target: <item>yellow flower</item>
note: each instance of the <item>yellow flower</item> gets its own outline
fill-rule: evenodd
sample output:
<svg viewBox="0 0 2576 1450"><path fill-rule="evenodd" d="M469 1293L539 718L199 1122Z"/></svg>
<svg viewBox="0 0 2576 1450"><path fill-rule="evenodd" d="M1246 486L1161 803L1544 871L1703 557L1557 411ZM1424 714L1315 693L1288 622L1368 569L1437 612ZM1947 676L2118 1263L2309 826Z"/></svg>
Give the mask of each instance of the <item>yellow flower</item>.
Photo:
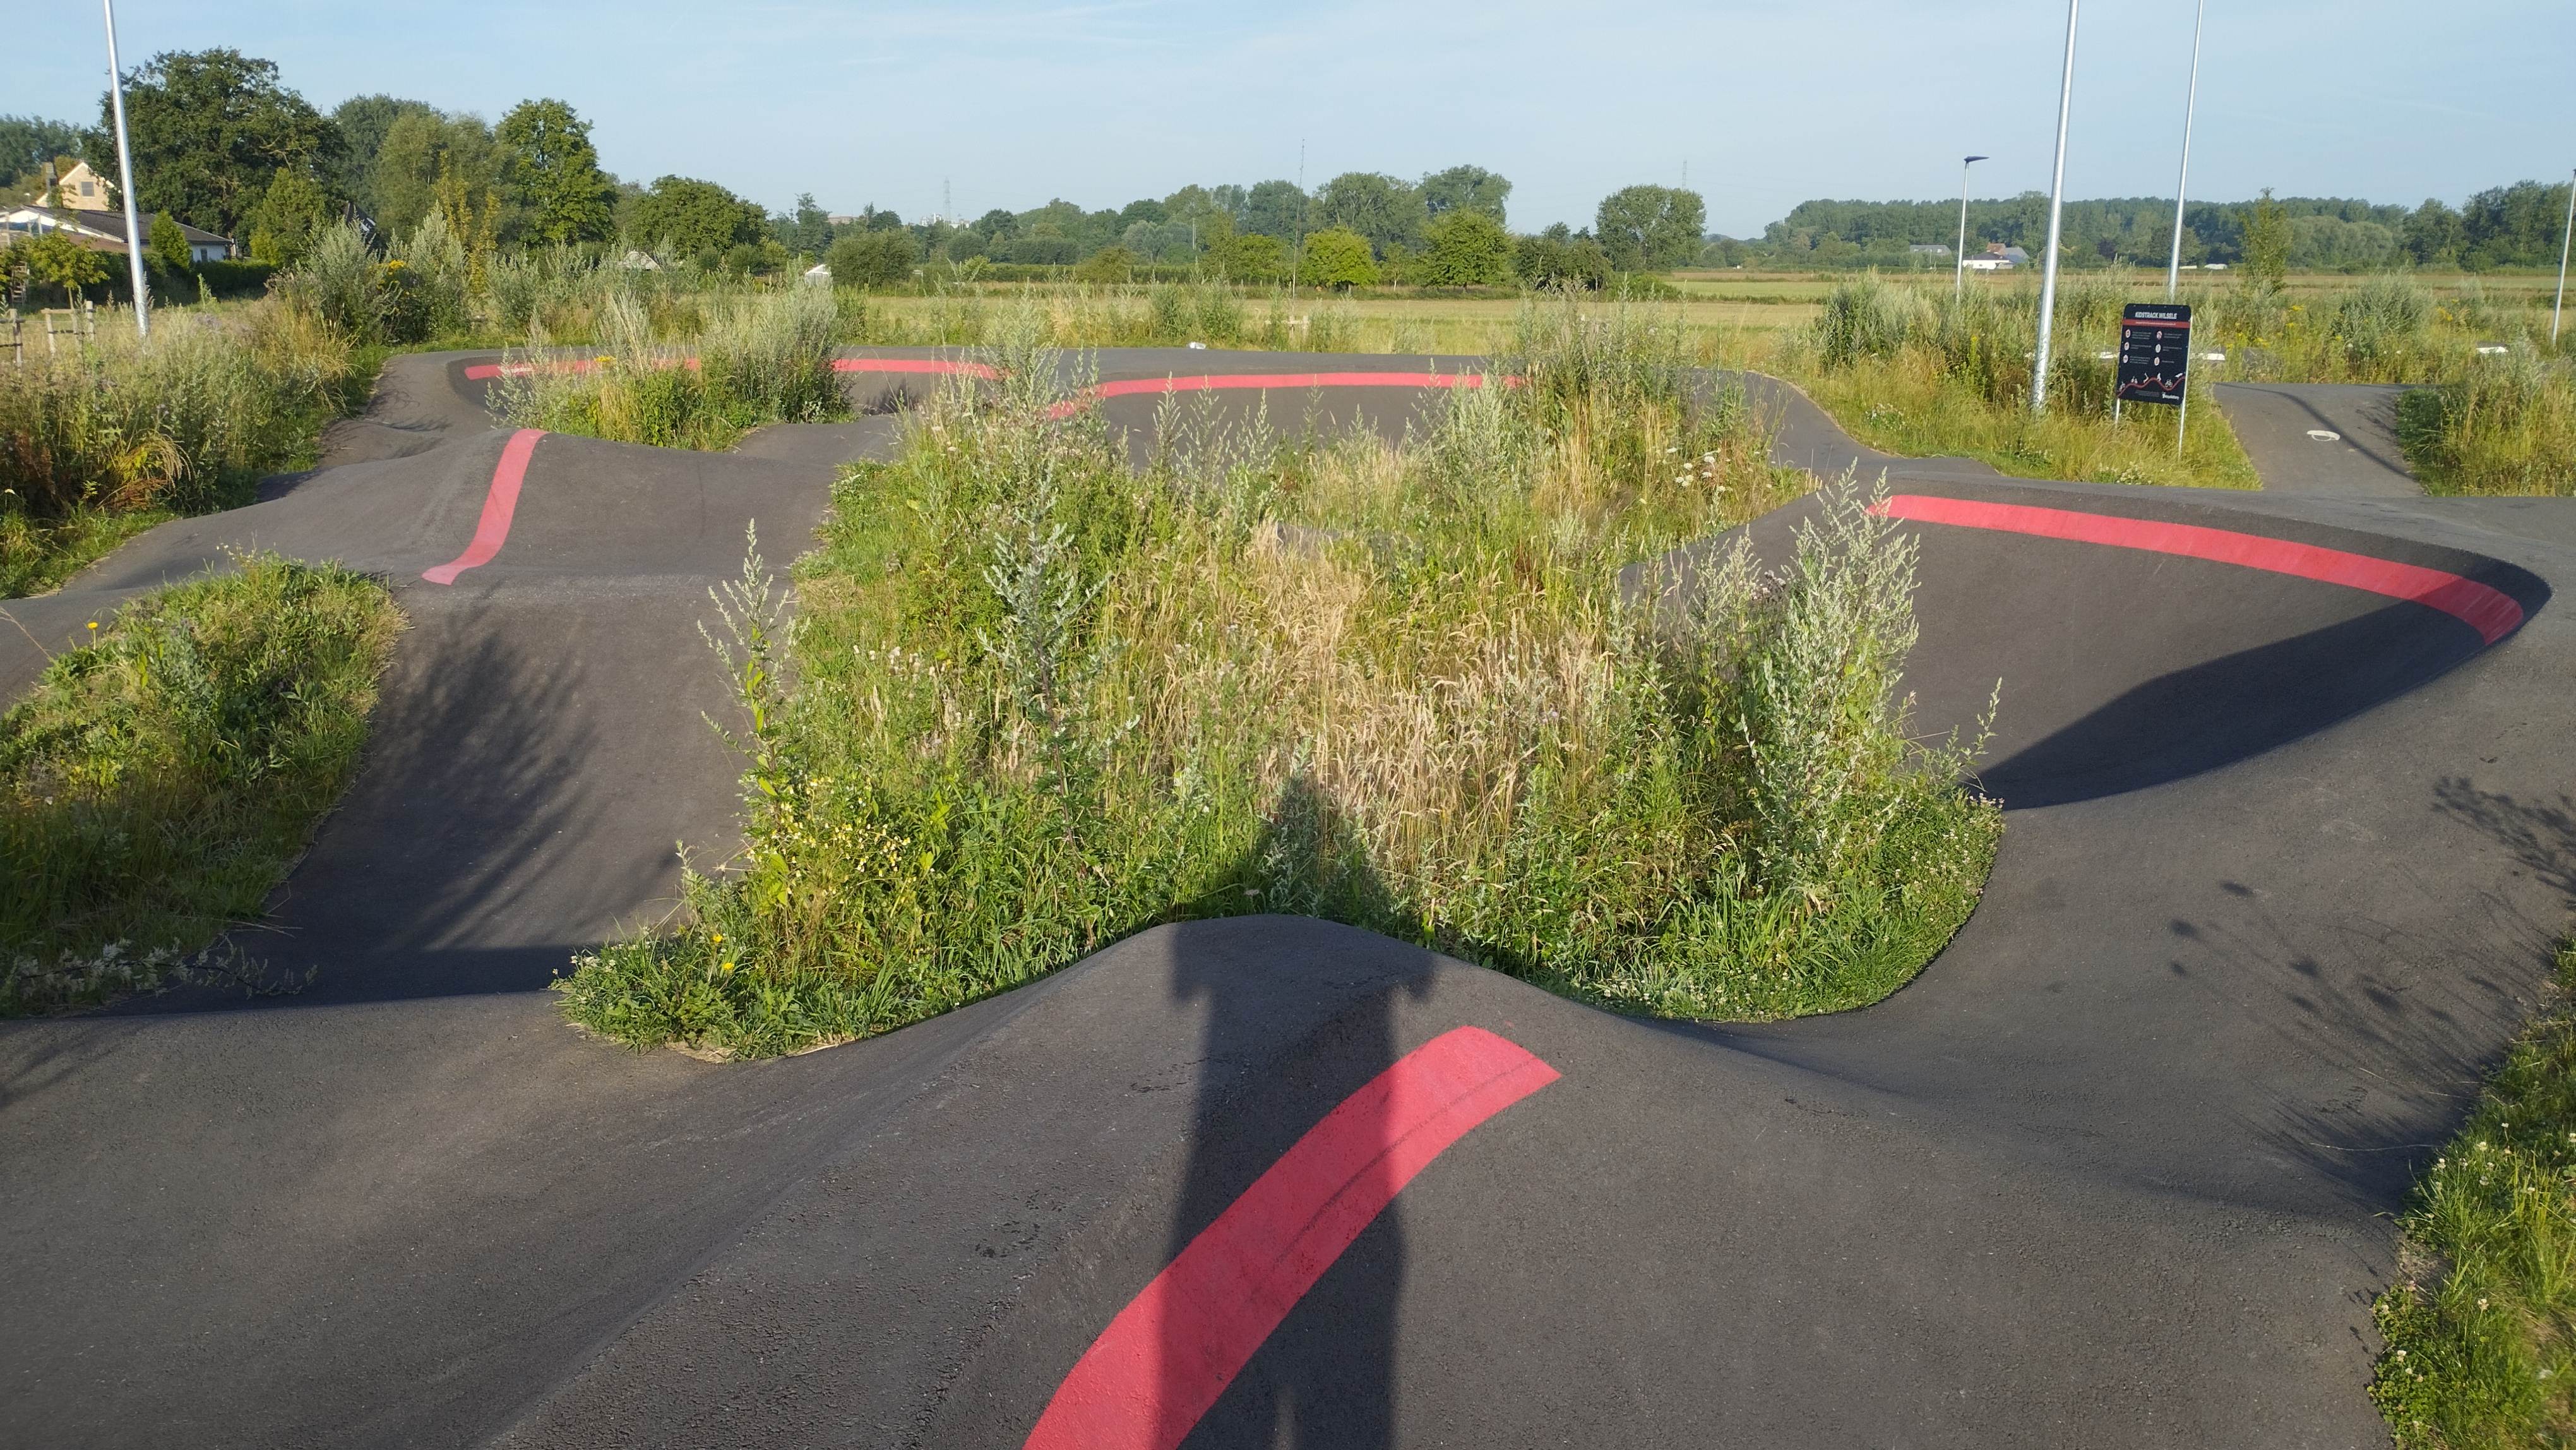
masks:
<svg viewBox="0 0 2576 1450"><path fill-rule="evenodd" d="M720 972L729 973L736 969L736 961L728 960L721 963Z"/></svg>

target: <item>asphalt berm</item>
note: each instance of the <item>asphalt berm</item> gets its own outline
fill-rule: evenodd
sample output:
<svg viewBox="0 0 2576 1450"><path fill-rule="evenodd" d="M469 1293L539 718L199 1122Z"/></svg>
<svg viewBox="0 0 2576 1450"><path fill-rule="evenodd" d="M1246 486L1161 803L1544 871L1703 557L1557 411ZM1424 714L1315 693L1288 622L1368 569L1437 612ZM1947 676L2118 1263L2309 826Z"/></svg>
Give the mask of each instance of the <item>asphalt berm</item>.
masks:
<svg viewBox="0 0 2576 1450"><path fill-rule="evenodd" d="M2550 597L2576 579L2576 501L2423 499L2365 428L2319 424L2376 406L2312 389L2222 398L2271 489L2243 495L2041 483L1860 450L1793 391L1755 379L1787 463L1879 473L1923 547L1911 686L1927 729L1967 723L2000 677L2006 703L1984 778L2011 814L1985 903L1916 984L1867 1011L1754 1028L1624 1020L1365 932L1275 916L1151 930L1026 989L879 1039L767 1064L718 1066L578 1038L542 989L573 951L668 908L678 840L731 840L738 766L699 718L724 700L694 628L754 520L774 559L794 553L823 510L832 464L891 446L906 371L851 373L870 415L705 456L491 430L481 406L492 355L396 358L373 411L258 505L145 534L0 632L0 698L114 601L255 546L382 572L410 615L362 776L283 889L253 950L310 987L261 1000L179 993L0 1030L0 1440L15 1445L2363 1446L2388 1439L2365 1393L2401 1194L2536 1000L2576 892L2575 631ZM1113 421L1150 433L1166 375L1231 375L1202 406L1279 427L1395 426L1474 360L1172 352L1100 353ZM1648 594L1687 574L1648 560L1627 581ZM523 475L496 541L492 507L514 457ZM1797 507L1751 530L1775 553Z"/></svg>

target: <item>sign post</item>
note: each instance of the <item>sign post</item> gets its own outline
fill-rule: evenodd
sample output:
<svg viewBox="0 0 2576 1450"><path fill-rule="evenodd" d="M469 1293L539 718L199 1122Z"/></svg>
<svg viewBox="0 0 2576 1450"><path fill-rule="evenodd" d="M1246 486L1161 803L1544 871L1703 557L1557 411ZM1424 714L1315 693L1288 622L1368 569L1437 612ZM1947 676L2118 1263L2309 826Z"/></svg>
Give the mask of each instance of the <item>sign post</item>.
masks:
<svg viewBox="0 0 2576 1450"><path fill-rule="evenodd" d="M2187 422L2191 324L2191 307L2175 303L2125 305L2123 312L2114 392L2116 420L2120 405L2127 401L2178 406L2177 456L2183 447L2183 427Z"/></svg>

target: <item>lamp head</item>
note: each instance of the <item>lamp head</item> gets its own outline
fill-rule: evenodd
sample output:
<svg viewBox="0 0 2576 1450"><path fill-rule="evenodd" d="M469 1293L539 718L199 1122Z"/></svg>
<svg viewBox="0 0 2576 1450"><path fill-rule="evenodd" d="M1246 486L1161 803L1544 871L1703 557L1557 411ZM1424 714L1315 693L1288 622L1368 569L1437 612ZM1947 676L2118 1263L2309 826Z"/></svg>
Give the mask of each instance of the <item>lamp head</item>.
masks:
<svg viewBox="0 0 2576 1450"><path fill-rule="evenodd" d="M1991 158L1987 156L1979 155L1972 155L1964 158L1963 165L1970 164Z"/></svg>

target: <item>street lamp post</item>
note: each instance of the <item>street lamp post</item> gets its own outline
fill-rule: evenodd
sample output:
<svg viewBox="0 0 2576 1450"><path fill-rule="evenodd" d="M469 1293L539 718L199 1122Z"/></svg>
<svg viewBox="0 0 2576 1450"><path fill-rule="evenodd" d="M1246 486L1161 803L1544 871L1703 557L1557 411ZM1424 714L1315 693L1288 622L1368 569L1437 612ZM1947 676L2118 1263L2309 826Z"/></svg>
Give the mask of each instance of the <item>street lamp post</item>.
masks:
<svg viewBox="0 0 2576 1450"><path fill-rule="evenodd" d="M2069 15L2057 137L2032 383L2031 407L2034 414L2044 413L2061 232L2067 131L2071 104L2072 71L2076 50L2077 22L2080 0L2069 0Z"/></svg>
<svg viewBox="0 0 2576 1450"><path fill-rule="evenodd" d="M113 118L118 149L124 218L136 323L139 337L149 337L148 291L134 190L131 150L122 98L122 79L117 55L112 0L102 0L105 18Z"/></svg>
<svg viewBox="0 0 2576 1450"><path fill-rule="evenodd" d="M2178 294L2179 257L2184 225L2184 208L2193 120L2196 107L2197 71L2201 47L2202 28L2205 17L2206 0L2200 0L2196 14L2189 87L2187 91L2186 117L2177 187L2177 196L2168 273L2168 301L2174 300Z"/></svg>
<svg viewBox="0 0 2576 1450"><path fill-rule="evenodd" d="M2570 241L2576 238L2576 173L2571 173L2571 191L2567 222L2562 234L2562 257L2553 316L2551 339L2553 350L2557 346L2564 300Z"/></svg>
<svg viewBox="0 0 2576 1450"><path fill-rule="evenodd" d="M1957 253L1954 259L1954 301L1963 296L1964 274L1964 251L1969 195L1968 169L1975 163L1990 157L1973 155L1963 158L1962 199L1961 203Z"/></svg>

